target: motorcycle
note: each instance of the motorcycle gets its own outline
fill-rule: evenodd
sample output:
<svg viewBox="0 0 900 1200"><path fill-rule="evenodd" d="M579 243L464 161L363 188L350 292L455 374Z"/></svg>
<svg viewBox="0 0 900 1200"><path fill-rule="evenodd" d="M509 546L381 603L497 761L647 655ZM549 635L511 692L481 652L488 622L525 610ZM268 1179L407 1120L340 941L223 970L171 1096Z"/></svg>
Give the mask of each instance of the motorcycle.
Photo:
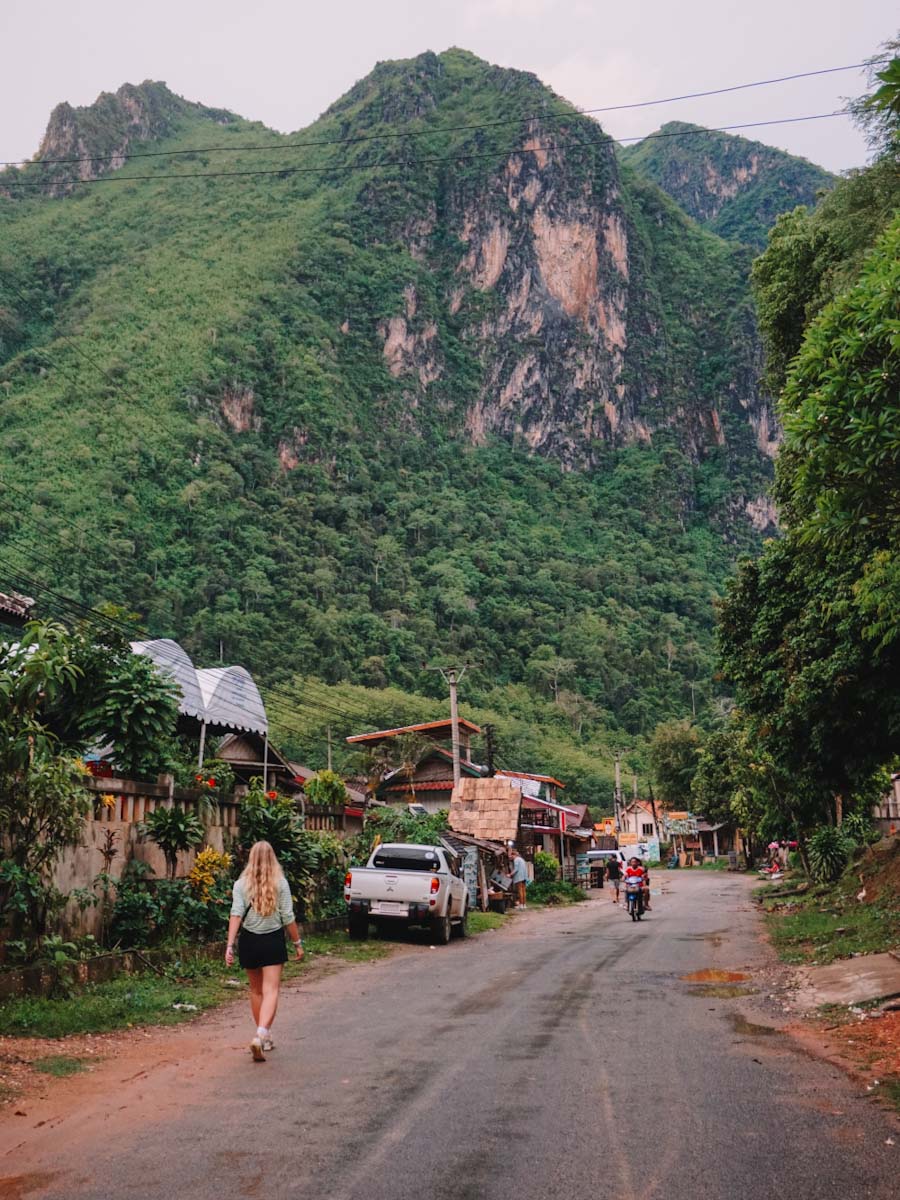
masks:
<svg viewBox="0 0 900 1200"><path fill-rule="evenodd" d="M626 910L633 921L640 921L644 912L644 904L643 885L641 879L625 880Z"/></svg>

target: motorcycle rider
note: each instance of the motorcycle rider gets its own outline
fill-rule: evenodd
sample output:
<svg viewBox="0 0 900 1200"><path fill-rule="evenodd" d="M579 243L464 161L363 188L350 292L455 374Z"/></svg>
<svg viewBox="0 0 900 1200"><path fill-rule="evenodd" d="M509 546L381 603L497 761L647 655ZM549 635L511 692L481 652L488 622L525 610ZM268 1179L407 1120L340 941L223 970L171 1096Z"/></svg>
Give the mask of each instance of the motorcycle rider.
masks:
<svg viewBox="0 0 900 1200"><path fill-rule="evenodd" d="M630 880L635 880L640 882L641 886L641 911L643 911L644 905L644 891L647 874L638 857L634 855L628 862L624 875L626 883Z"/></svg>

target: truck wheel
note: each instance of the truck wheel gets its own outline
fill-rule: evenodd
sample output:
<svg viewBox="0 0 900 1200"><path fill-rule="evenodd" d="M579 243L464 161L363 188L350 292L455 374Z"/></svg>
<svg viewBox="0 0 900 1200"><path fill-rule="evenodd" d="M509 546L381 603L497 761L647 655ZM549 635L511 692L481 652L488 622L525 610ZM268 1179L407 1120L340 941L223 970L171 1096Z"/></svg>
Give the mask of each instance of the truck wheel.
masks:
<svg viewBox="0 0 900 1200"><path fill-rule="evenodd" d="M463 913L459 922L453 926L453 935L461 939L468 937L468 918L469 914L467 905L463 908Z"/></svg>
<svg viewBox="0 0 900 1200"><path fill-rule="evenodd" d="M443 918L434 918L431 927L433 939L437 944L444 945L449 943L451 936L452 928L449 910Z"/></svg>
<svg viewBox="0 0 900 1200"><path fill-rule="evenodd" d="M348 928L349 938L352 940L365 940L368 938L369 926L368 914L353 914L349 916Z"/></svg>

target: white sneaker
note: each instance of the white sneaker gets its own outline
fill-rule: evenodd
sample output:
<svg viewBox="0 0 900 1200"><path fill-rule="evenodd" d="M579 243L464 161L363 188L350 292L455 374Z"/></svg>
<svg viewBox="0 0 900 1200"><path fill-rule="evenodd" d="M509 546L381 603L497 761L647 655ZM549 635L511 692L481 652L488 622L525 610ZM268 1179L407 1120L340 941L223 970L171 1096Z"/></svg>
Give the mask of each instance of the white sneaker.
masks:
<svg viewBox="0 0 900 1200"><path fill-rule="evenodd" d="M275 1047L274 1043L271 1037L265 1037L262 1042L262 1047L263 1051L267 1053L273 1051Z"/></svg>
<svg viewBox="0 0 900 1200"><path fill-rule="evenodd" d="M264 1045L262 1040L259 1036L255 1036L250 1043L250 1051L255 1062L265 1062Z"/></svg>

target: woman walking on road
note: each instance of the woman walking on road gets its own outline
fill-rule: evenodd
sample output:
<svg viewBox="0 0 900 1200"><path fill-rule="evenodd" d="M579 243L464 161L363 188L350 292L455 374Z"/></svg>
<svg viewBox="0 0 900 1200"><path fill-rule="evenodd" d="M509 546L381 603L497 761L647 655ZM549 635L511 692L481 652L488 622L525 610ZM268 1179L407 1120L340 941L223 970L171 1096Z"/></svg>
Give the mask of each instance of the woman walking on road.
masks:
<svg viewBox="0 0 900 1200"><path fill-rule="evenodd" d="M257 1028L249 1047L255 1062L265 1061L265 1052L275 1048L270 1035L277 1009L282 971L287 958L284 934L285 928L294 944L297 961L303 960L304 952L293 910L289 886L271 845L263 840L251 846L246 867L234 884L225 961L230 966L234 964L236 938L240 966L246 970L249 984L251 1009Z"/></svg>

